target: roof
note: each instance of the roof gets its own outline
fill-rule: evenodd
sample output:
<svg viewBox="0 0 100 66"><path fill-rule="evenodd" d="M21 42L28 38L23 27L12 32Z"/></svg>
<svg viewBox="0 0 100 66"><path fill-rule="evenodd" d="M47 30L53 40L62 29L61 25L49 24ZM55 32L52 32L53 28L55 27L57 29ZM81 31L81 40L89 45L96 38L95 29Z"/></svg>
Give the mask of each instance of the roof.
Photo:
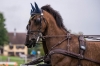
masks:
<svg viewBox="0 0 100 66"><path fill-rule="evenodd" d="M14 44L25 44L26 34L27 33L18 33L10 32L8 33L9 39L9 43Z"/></svg>

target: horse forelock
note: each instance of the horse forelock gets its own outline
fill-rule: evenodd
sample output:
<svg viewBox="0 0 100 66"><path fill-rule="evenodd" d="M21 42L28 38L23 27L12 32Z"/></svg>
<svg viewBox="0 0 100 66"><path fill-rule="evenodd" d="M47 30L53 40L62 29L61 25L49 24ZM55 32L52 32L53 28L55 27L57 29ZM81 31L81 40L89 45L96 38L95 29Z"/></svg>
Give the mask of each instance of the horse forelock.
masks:
<svg viewBox="0 0 100 66"><path fill-rule="evenodd" d="M58 27L61 28L62 28L67 31L67 30L64 25L63 22L63 20L61 16L58 11L54 10L50 5L46 5L40 8L46 11L52 15L55 20Z"/></svg>

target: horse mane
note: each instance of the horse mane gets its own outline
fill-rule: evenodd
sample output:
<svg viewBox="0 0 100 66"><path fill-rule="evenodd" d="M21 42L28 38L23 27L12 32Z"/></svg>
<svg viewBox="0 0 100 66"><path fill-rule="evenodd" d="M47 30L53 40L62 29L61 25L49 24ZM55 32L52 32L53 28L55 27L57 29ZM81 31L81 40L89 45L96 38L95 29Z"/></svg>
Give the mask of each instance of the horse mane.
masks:
<svg viewBox="0 0 100 66"><path fill-rule="evenodd" d="M61 28L62 28L67 31L67 30L64 25L63 22L63 20L61 16L58 12L59 11L54 10L50 5L47 5L43 6L40 8L46 11L51 14L54 18L58 27Z"/></svg>

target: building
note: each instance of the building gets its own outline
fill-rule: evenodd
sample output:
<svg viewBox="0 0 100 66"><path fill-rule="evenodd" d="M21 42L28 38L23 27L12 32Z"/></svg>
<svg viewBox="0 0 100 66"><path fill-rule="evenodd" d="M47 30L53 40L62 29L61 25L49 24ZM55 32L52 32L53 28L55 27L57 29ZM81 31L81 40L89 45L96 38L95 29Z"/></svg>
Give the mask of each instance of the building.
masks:
<svg viewBox="0 0 100 66"><path fill-rule="evenodd" d="M8 33L9 39L9 45L5 45L3 49L4 49L3 54L3 55L7 56L10 55L14 56L18 56L20 52L21 53L27 55L28 51L28 48L23 44L25 44L26 34L27 33L18 33L14 32L10 32Z"/></svg>

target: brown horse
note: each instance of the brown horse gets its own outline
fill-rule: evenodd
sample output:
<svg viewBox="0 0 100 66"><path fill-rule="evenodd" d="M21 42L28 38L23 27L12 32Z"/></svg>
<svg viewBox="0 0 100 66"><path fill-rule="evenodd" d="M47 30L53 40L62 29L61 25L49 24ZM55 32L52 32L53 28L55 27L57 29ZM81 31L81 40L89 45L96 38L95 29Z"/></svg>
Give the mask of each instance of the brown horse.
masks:
<svg viewBox="0 0 100 66"><path fill-rule="evenodd" d="M42 7L41 9L41 11L38 7L36 3L35 4L36 9L31 3L32 7L31 14L31 19L30 17L29 23L27 27L28 32L26 33L28 33L26 41L26 45L29 47L35 46L35 45L39 40L42 36L42 40L43 38L45 45L46 43L47 50L44 51L46 52L50 53L49 52L54 49L62 49L67 51L70 52L77 54L79 54L79 37L78 35L70 34L71 38L70 40L66 39L66 35L69 33L65 27L64 27L63 23L62 18L59 13L52 8L48 5ZM77 59L73 57L62 55L64 54L55 53L50 56L51 65L54 66L77 66L79 62L78 59ZM86 57L94 60L100 62L100 42L97 42L85 41L86 45L86 49L84 53L84 57ZM100 64L86 60L81 60L80 63L84 66L100 66ZM57 45L58 44L60 45ZM56 45L58 46L55 46Z"/></svg>

